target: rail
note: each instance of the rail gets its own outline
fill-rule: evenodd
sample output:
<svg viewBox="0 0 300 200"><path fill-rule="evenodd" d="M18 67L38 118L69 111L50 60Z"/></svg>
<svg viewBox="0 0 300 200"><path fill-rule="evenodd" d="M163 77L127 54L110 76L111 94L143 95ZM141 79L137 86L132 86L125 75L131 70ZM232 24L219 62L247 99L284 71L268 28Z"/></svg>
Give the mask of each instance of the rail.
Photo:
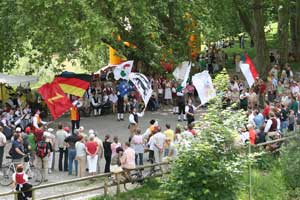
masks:
<svg viewBox="0 0 300 200"><path fill-rule="evenodd" d="M36 186L31 188L29 191L32 191L32 200L36 200L38 199L36 196L36 191L41 189L54 187L57 186L78 182L89 180L93 180L97 178L104 178L104 185L102 186L96 186L89 188L79 190L50 196L39 198L39 200L45 200L54 199L71 196L93 191L103 189L104 191L104 195L108 195L108 188L114 186L116 186L116 194L120 193L120 185L124 183L124 182L121 183L120 176L122 172L118 173L114 173L110 172L112 173L105 173L92 176L89 176L81 178L77 178L70 180L63 181ZM151 164L147 165L139 166L134 169L132 169L132 171L142 169L152 168L156 166L162 166L170 164L167 162L162 162L160 163ZM14 195L14 199L17 199L17 195L21 192L16 191L12 191L10 192L0 193L0 199L2 197ZM109 184L109 177L111 176L114 175L116 180L115 183L113 183ZM166 171L162 170L162 174L166 173Z"/></svg>

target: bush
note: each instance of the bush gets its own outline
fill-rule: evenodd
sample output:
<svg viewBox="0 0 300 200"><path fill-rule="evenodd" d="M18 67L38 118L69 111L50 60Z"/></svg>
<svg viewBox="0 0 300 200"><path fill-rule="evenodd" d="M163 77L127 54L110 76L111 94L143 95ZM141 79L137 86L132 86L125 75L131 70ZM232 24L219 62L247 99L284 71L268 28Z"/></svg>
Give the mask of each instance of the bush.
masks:
<svg viewBox="0 0 300 200"><path fill-rule="evenodd" d="M281 153L281 157L282 172L287 188L291 188L294 190L300 187L300 148L299 144L300 140L298 139L292 139L287 145L282 148Z"/></svg>
<svg viewBox="0 0 300 200"><path fill-rule="evenodd" d="M221 98L217 96L210 104L203 120L196 124L197 136L188 141L187 145L178 147L178 158L172 163L171 172L167 180L163 183L162 187L169 199L204 200L227 200L236 199L239 191L242 180L242 176L245 166L247 160L247 156L241 157L237 150L233 144L234 139L237 132L237 128L242 126L245 121L245 113L242 111L233 111L232 109L222 110Z"/></svg>

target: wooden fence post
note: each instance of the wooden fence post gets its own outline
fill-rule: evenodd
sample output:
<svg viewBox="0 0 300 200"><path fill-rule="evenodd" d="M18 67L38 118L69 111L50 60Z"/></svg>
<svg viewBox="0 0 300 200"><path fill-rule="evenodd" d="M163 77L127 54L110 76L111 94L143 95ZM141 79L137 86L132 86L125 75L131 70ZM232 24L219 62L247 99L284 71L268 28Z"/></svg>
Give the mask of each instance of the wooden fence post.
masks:
<svg viewBox="0 0 300 200"><path fill-rule="evenodd" d="M108 179L107 175L104 179L104 195L107 196L108 192Z"/></svg>
<svg viewBox="0 0 300 200"><path fill-rule="evenodd" d="M18 193L16 191L14 194L14 200L18 200Z"/></svg>
<svg viewBox="0 0 300 200"><path fill-rule="evenodd" d="M35 200L35 191L36 190L32 189L32 200Z"/></svg>
<svg viewBox="0 0 300 200"><path fill-rule="evenodd" d="M120 192L120 173L116 173L115 176L116 176L117 188L117 194L121 193Z"/></svg>

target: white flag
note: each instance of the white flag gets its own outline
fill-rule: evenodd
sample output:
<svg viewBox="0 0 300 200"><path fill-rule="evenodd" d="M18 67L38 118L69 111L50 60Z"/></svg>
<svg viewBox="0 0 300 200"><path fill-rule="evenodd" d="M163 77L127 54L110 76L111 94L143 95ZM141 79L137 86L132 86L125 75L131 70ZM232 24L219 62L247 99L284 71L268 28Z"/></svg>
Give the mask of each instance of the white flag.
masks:
<svg viewBox="0 0 300 200"><path fill-rule="evenodd" d="M204 104L208 102L208 101L216 96L216 92L213 86L211 77L210 76L207 70L203 71L203 72L195 74L192 78L193 85L194 85L198 93L198 95L201 101L201 104Z"/></svg>
<svg viewBox="0 0 300 200"><path fill-rule="evenodd" d="M191 68L191 62L187 61L185 61L181 63L173 72L173 76L174 76L176 80L181 80L182 82L181 86L184 88L185 88L187 84L187 80L188 80Z"/></svg>
<svg viewBox="0 0 300 200"><path fill-rule="evenodd" d="M133 64L133 63L132 59L131 61L126 61L118 65L114 65L116 66L113 72L114 74L114 76L115 80L124 79L128 80L129 79L129 75L131 72Z"/></svg>
<svg viewBox="0 0 300 200"><path fill-rule="evenodd" d="M145 104L145 108L146 107L149 100L151 96L153 91L151 85L151 83L144 74L138 73L130 73L129 78L130 81L134 84L141 96Z"/></svg>

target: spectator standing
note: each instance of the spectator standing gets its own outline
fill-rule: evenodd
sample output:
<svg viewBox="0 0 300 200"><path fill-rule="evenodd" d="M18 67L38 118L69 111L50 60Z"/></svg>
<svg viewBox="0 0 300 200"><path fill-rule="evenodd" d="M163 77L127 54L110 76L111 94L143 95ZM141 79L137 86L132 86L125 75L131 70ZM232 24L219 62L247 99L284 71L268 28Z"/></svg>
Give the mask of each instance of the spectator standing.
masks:
<svg viewBox="0 0 300 200"><path fill-rule="evenodd" d="M103 143L104 153L104 157L106 162L105 164L105 168L104 172L106 173L110 172L110 168L111 158L112 153L111 146L110 135L107 135L106 134L105 139Z"/></svg>
<svg viewBox="0 0 300 200"><path fill-rule="evenodd" d="M94 141L95 137L94 133L89 136L89 140L86 144L87 159L89 171L90 176L91 175L95 175L97 170L98 152L99 148L97 142Z"/></svg>
<svg viewBox="0 0 300 200"><path fill-rule="evenodd" d="M75 174L77 177L78 167L78 163L76 159L75 161L76 155L75 143L78 141L78 131L77 129L74 133L66 138L65 141L67 143L68 151L68 175L72 175L73 166L73 162L75 166Z"/></svg>
<svg viewBox="0 0 300 200"><path fill-rule="evenodd" d="M55 152L55 144L54 139L55 141L55 137L52 133L54 130L51 128L49 128L46 133L45 131L44 134L46 138L46 140L45 140L48 144L49 145L50 153L48 160L48 173L50 174L52 173L52 169L55 158L54 154Z"/></svg>
<svg viewBox="0 0 300 200"><path fill-rule="evenodd" d="M103 151L104 153L103 147L103 143L101 139L94 133L95 137L94 141L98 144L98 149L99 147L98 154L97 169L98 173L102 172L100 170L100 162L103 157Z"/></svg>
<svg viewBox="0 0 300 200"><path fill-rule="evenodd" d="M21 134L19 133L15 133L14 135L14 139L12 143L11 155L14 163L18 164L22 162L22 158L25 156L26 156L23 144L23 140Z"/></svg>
<svg viewBox="0 0 300 200"><path fill-rule="evenodd" d="M290 110L288 118L288 130L290 131L294 131L295 123L295 117L294 110Z"/></svg>
<svg viewBox="0 0 300 200"><path fill-rule="evenodd" d="M3 157L4 153L4 149L7 141L6 142L6 137L3 133L3 128L4 127L0 126L0 168L2 168Z"/></svg>
<svg viewBox="0 0 300 200"><path fill-rule="evenodd" d="M136 167L135 162L135 153L134 148L133 150L130 146L130 143L128 142L127 141L124 145L124 152L120 160L121 161L121 165L122 167L125 172L135 168Z"/></svg>
<svg viewBox="0 0 300 200"><path fill-rule="evenodd" d="M30 127L29 126L25 128L25 132L27 135L27 140L29 144L30 148L29 150L30 156L33 162L33 159L34 161L36 155L35 153L36 149L36 145L35 136L32 132Z"/></svg>
<svg viewBox="0 0 300 200"><path fill-rule="evenodd" d="M118 137L116 135L113 139L113 141L111 145L112 155L113 158L117 153L116 154L116 149L119 147L121 147L121 143L118 141Z"/></svg>
<svg viewBox="0 0 300 200"><path fill-rule="evenodd" d="M78 177L83 177L85 176L86 162L86 153L85 138L81 135L78 136L78 140L75 144L76 154L76 159L78 163Z"/></svg>
<svg viewBox="0 0 300 200"><path fill-rule="evenodd" d="M65 140L67 137L67 133L63 128L62 124L59 124L58 127L58 129L56 133L56 141L59 151L59 163L58 167L59 171L68 171L68 150L66 146ZM64 160L64 169L63 166L63 158Z"/></svg>
<svg viewBox="0 0 300 200"><path fill-rule="evenodd" d="M154 153L155 163L163 162L162 161L162 160L164 149L164 145L166 138L166 137L162 132L161 134L161 129L159 126L155 128L157 129L156 133L157 132L153 137L154 147Z"/></svg>
<svg viewBox="0 0 300 200"><path fill-rule="evenodd" d="M43 136L41 142L40 140L37 144L37 148L36 152L37 156L37 165L38 167L42 172L44 182L47 182L48 180L48 161L50 154L50 148L49 143L46 142L46 136Z"/></svg>
<svg viewBox="0 0 300 200"><path fill-rule="evenodd" d="M169 144L174 141L174 132L171 128L170 124L166 124L166 131L165 129L164 133L166 137L166 139L169 139L170 141L170 143ZM164 155L164 156L168 156L169 152L169 145L167 144L165 144Z"/></svg>
<svg viewBox="0 0 300 200"><path fill-rule="evenodd" d="M134 149L135 153L135 164L138 165L143 165L143 159L144 149L144 145L143 136L141 134L141 130L139 129L137 129L137 131L135 135L133 136L131 141L132 143L132 148Z"/></svg>

